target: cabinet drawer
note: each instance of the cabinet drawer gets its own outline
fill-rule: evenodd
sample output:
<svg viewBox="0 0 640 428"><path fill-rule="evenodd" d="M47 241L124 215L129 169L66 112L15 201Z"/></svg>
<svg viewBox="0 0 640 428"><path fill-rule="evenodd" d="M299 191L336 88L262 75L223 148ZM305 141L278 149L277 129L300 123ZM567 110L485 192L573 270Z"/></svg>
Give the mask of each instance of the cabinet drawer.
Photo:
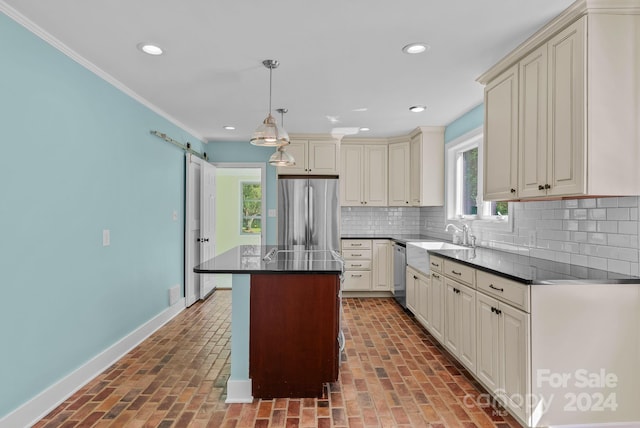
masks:
<svg viewBox="0 0 640 428"><path fill-rule="evenodd" d="M343 290L371 290L371 271L346 271L344 274Z"/></svg>
<svg viewBox="0 0 640 428"><path fill-rule="evenodd" d="M430 255L429 257L430 261L429 265L430 263L429 269L432 271L442 273L444 260L441 258L436 256Z"/></svg>
<svg viewBox="0 0 640 428"><path fill-rule="evenodd" d="M367 260L345 260L345 270L371 270L371 261Z"/></svg>
<svg viewBox="0 0 640 428"><path fill-rule="evenodd" d="M529 298L530 287L524 284L482 271L477 271L477 289L500 300L524 310L530 313Z"/></svg>
<svg viewBox="0 0 640 428"><path fill-rule="evenodd" d="M343 250L343 258L346 260L371 260L372 256L372 252L370 249L364 250L348 249L350 250Z"/></svg>
<svg viewBox="0 0 640 428"><path fill-rule="evenodd" d="M372 241L370 240L361 240L350 239L346 240L342 240L342 248L343 250L348 249L371 249L372 247Z"/></svg>
<svg viewBox="0 0 640 428"><path fill-rule="evenodd" d="M469 285L475 288L475 269L449 260L444 260L444 268L443 273L461 283Z"/></svg>

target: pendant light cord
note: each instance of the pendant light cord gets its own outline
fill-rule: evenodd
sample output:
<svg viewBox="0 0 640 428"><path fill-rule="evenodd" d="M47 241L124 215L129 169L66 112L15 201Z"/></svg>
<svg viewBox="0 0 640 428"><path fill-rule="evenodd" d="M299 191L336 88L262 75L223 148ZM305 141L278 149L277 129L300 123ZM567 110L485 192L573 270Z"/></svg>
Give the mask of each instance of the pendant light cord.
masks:
<svg viewBox="0 0 640 428"><path fill-rule="evenodd" d="M271 111L272 105L272 99L271 101L272 95L272 73L273 67L272 65L269 67L270 71L270 83L269 88L270 86L269 95L269 108L268 113L270 116L272 109Z"/></svg>

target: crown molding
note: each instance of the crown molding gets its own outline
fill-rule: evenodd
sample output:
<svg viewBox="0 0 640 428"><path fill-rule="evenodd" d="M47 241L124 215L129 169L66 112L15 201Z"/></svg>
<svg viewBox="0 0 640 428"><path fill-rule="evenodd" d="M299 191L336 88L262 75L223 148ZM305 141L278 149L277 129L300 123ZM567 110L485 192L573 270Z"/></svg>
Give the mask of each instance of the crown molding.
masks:
<svg viewBox="0 0 640 428"><path fill-rule="evenodd" d="M128 96L181 129L187 132L202 142L206 140L197 132L174 118L166 112L140 95L135 92L124 84L73 50L49 33L3 1L0 0L0 11L32 33L80 65L107 82Z"/></svg>
<svg viewBox="0 0 640 428"><path fill-rule="evenodd" d="M545 43L555 35L583 16L591 14L640 14L640 0L578 0L549 22L499 61L487 71L478 77L476 81L484 85L495 78L503 71L516 63L528 53Z"/></svg>

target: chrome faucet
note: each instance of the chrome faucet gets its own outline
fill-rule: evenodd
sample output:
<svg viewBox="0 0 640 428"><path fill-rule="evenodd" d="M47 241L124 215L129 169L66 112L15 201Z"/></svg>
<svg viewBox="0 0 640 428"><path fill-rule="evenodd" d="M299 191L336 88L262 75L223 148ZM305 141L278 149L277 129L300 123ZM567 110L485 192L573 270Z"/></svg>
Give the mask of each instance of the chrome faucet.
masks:
<svg viewBox="0 0 640 428"><path fill-rule="evenodd" d="M450 227L454 230L454 233L462 233L462 246L469 246L475 249L476 243L476 236L472 234L469 225L465 223L463 223L461 228L451 223L448 223L445 228L445 232L449 232Z"/></svg>

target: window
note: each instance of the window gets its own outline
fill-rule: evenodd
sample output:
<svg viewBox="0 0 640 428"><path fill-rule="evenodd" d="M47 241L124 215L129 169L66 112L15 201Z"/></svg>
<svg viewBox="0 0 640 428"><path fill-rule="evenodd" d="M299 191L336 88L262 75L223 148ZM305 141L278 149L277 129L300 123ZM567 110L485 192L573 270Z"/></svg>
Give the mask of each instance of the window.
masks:
<svg viewBox="0 0 640 428"><path fill-rule="evenodd" d="M242 203L241 216L241 234L260 234L262 230L262 220L261 216L262 210L262 191L261 184L257 182L241 182L241 199Z"/></svg>
<svg viewBox="0 0 640 428"><path fill-rule="evenodd" d="M447 145L447 219L454 219L468 218L473 219L483 219L497 221L508 220L508 202L482 202L482 146L483 138L482 129L480 128L452 142Z"/></svg>

